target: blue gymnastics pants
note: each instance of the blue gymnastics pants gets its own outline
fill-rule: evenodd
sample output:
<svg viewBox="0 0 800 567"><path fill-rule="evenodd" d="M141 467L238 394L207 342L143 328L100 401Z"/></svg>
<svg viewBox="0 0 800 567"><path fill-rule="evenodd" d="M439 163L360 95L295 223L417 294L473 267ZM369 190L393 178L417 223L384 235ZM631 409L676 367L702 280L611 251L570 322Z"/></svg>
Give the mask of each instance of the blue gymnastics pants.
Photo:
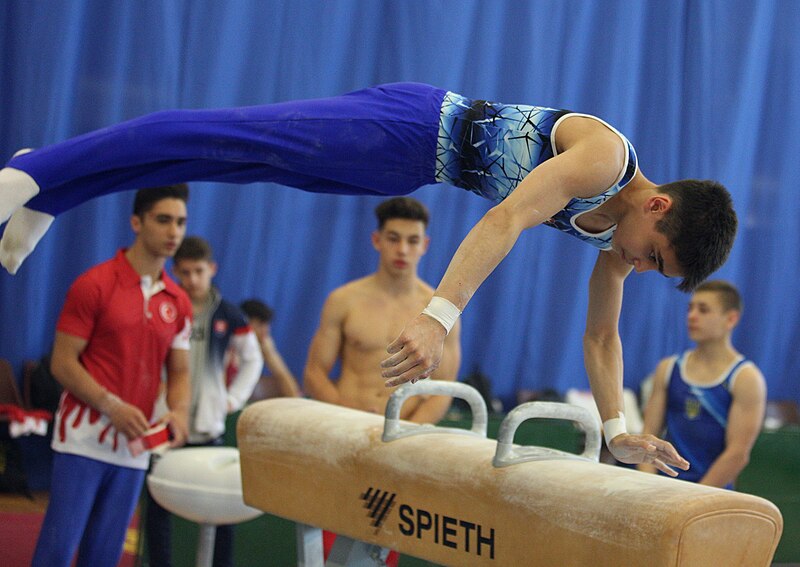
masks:
<svg viewBox="0 0 800 567"><path fill-rule="evenodd" d="M112 192L191 181L209 181L239 183L273 182L315 192L350 194L402 195L435 181L436 151L440 109L446 91L419 83L396 83L366 89L331 98L295 101L242 108L161 111L101 129L14 158L6 165L26 172L38 183L41 192L27 203L28 207L54 216L92 198Z"/></svg>
<svg viewBox="0 0 800 567"><path fill-rule="evenodd" d="M146 471L112 465L81 456L55 452L50 497L31 567L69 567L74 555L78 551L76 567L117 567L122 554L126 532L140 495Z"/></svg>

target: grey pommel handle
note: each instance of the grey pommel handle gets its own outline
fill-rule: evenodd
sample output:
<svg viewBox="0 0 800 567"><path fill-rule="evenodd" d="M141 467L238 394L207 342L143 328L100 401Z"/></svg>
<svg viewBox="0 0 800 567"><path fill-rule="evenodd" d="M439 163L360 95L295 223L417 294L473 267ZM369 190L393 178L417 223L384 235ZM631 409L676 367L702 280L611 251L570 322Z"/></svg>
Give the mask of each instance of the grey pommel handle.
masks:
<svg viewBox="0 0 800 567"><path fill-rule="evenodd" d="M497 448L493 462L494 467L503 467L529 461L560 459L574 459L598 462L601 448L601 437L599 420L589 410L575 405L553 402L528 402L513 409L502 422L498 434ZM537 418L569 420L578 423L586 435L585 449L580 455L544 447L514 445L513 440L517 429L524 421Z"/></svg>
<svg viewBox="0 0 800 567"><path fill-rule="evenodd" d="M386 442L413 435L437 433L449 433L475 435L485 438L487 433L488 413L486 404L482 396L475 388L462 383L429 379L420 381L414 384L407 383L399 387L391 394L386 407L384 429L382 440ZM403 404L408 398L420 395L444 395L462 399L469 404L472 414L472 425L470 430L450 427L439 427L432 424L417 424L400 420L400 411Z"/></svg>

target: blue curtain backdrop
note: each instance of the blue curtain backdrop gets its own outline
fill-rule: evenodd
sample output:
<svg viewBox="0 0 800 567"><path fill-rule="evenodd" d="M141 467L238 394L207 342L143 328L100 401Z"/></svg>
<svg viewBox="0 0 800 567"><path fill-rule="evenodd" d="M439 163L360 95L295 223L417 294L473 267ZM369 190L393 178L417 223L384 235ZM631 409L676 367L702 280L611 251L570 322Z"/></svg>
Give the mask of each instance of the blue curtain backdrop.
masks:
<svg viewBox="0 0 800 567"><path fill-rule="evenodd" d="M180 107L199 108L257 104L338 94L382 82L425 81L476 98L562 107L599 115L623 131L636 146L644 173L658 183L684 177L719 178L733 193L742 226L731 259L718 275L738 284L747 308L733 342L765 371L771 399L799 399L800 265L797 236L800 231L795 196L800 186L800 4L793 0L552 1L202 0L7 0L0 5L0 162L22 147L37 147L151 111ZM277 309L273 333L291 368L299 377L324 298L335 287L375 269L376 259L368 240L377 198L314 195L269 184L242 186L196 183L189 206L189 232L209 238L222 268L216 282L230 300L259 296ZM596 253L576 240L542 227L530 230L474 297L463 317L463 375L478 367L492 379L494 391L510 406L518 389L588 387L581 352L588 279ZM79 273L107 258L133 238L128 224L132 193L101 197L61 216L16 277L0 273L0 353L19 369L23 360L41 356L51 347L56 319L68 286ZM685 326L686 296L656 273L629 277L621 323L627 385L635 388L662 357L689 347ZM488 202L449 186L429 186L414 194L432 209L432 248L421 264L421 277L436 285L460 240L489 207Z"/></svg>

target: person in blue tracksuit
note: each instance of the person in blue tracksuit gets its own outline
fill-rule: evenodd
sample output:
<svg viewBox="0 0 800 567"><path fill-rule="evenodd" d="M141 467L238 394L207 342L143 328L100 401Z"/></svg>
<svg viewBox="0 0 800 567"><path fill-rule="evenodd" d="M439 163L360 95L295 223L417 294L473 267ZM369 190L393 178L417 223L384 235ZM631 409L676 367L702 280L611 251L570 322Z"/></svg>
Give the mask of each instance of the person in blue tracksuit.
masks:
<svg viewBox="0 0 800 567"><path fill-rule="evenodd" d="M188 236L174 254L173 272L192 302L193 314L190 343L191 400L189 406L189 428L187 447L223 446L227 415L242 409L249 398L260 376L263 360L257 339L244 314L236 305L224 299L212 282L218 268L210 244L201 237ZM145 527L150 565L168 567L173 566L171 549L172 541L171 514L153 499L148 497ZM233 526L221 525L216 528L213 562L213 567L232 567L234 563ZM237 359L237 371L229 377L226 372L228 358L233 354ZM156 454L152 456L153 467L160 457Z"/></svg>

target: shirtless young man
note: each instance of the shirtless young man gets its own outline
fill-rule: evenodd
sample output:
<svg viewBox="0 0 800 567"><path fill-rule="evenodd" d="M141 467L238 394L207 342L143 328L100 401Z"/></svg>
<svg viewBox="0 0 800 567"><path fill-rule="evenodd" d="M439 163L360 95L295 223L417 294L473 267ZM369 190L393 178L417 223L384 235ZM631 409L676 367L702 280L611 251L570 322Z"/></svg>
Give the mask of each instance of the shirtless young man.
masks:
<svg viewBox="0 0 800 567"><path fill-rule="evenodd" d="M386 356L386 344L398 335L404 324L418 314L429 303L434 289L417 276L417 265L428 249L429 238L426 234L428 211L419 201L406 197L397 197L383 202L375 210L379 228L372 233L372 243L379 255L377 272L348 283L332 292L325 302L319 327L312 341L304 374L304 388L314 399L372 412L383 413L391 391L386 388L380 374L380 363ZM443 417L449 407L451 399L445 396L413 396L403 404L400 418L421 423L435 423ZM445 339L442 361L432 379L455 381L460 363L459 326L458 322ZM342 363L339 380L333 381L330 375L338 359Z"/></svg>
<svg viewBox="0 0 800 567"><path fill-rule="evenodd" d="M522 231L541 224L552 226L600 250L589 284L589 302L584 342L584 362L598 410L605 424L606 441L614 457L625 463L649 462L675 476L670 466L688 469L690 464L668 443L653 436L627 434L622 413L622 348L618 330L624 282L629 273L657 270L666 277L683 277L679 288L689 292L724 263L734 242L737 222L730 195L718 182L685 180L659 185L643 176L633 145L620 133L597 117L541 106L488 102L419 83L396 83L369 88L336 97L229 109L161 111L13 157L0 172L0 223L9 220L0 243L0 263L13 274L48 229L55 216L91 198L140 186L198 180L241 183L270 181L310 191L346 194L405 195L424 185L441 182L467 189L496 203L472 229L457 250L428 307L408 324L387 349L390 356L381 363L387 387L428 377L439 367L446 335L477 289L514 246Z"/></svg>

